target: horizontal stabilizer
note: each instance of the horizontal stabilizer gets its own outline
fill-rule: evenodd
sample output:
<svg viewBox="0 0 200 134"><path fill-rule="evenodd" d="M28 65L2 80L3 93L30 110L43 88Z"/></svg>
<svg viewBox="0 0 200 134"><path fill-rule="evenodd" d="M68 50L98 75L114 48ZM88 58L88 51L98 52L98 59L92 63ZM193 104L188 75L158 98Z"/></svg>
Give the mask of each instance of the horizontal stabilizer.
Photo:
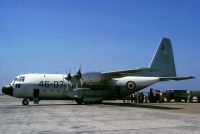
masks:
<svg viewBox="0 0 200 134"><path fill-rule="evenodd" d="M188 77L159 77L160 81L166 81L173 80L178 81L183 80L194 79L196 77L190 76Z"/></svg>

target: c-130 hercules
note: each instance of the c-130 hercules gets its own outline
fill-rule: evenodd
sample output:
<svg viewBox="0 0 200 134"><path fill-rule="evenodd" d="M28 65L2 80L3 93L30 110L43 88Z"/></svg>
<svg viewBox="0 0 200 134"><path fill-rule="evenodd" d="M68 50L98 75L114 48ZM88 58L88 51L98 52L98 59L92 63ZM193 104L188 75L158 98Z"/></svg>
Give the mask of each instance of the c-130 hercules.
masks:
<svg viewBox="0 0 200 134"><path fill-rule="evenodd" d="M130 70L115 71L107 72L91 72L82 74L80 68L77 74L71 75L71 73L65 74L40 74L36 73L28 74L24 74L17 76L11 84L3 87L2 90L3 93L11 96L19 98L23 98L22 103L24 105L29 105L29 100L35 103L39 103L40 100L76 100L77 104L100 103L104 100L111 100L122 99L131 94L147 87L158 82L173 80L177 81L191 79L195 78L191 76L187 77L177 77L176 72L174 59L171 42L168 38L163 38L160 43L156 52L149 67Z"/></svg>

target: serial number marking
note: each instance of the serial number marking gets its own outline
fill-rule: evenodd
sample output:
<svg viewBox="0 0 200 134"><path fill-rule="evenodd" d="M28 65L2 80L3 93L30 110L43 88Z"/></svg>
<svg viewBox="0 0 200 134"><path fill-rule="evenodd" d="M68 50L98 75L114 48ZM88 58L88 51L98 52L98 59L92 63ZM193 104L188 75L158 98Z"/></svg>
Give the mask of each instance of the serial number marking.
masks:
<svg viewBox="0 0 200 134"><path fill-rule="evenodd" d="M53 86L55 88L62 88L64 85L63 86L64 82L62 81L53 81L53 83L51 83L48 81L41 81L38 85L41 87L50 88L48 87Z"/></svg>

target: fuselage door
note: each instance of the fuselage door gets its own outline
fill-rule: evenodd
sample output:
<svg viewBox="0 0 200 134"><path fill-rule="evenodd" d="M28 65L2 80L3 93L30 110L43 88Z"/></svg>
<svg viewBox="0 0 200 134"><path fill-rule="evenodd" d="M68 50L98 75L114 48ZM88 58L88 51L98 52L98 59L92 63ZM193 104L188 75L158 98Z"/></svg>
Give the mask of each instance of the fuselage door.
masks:
<svg viewBox="0 0 200 134"><path fill-rule="evenodd" d="M34 89L33 94L33 100L35 104L39 103L39 89Z"/></svg>

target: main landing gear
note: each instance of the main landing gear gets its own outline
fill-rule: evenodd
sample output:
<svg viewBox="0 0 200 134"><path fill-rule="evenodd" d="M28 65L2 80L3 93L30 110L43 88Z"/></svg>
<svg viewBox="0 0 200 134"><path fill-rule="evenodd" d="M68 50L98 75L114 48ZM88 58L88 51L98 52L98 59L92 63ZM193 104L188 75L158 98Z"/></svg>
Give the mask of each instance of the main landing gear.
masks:
<svg viewBox="0 0 200 134"><path fill-rule="evenodd" d="M84 99L82 98L80 99L76 98L75 100L78 105L87 104L85 105L92 104L101 104L103 100L98 100L88 101L84 101Z"/></svg>
<svg viewBox="0 0 200 134"><path fill-rule="evenodd" d="M22 105L29 105L29 100L27 99L23 99L22 101Z"/></svg>

